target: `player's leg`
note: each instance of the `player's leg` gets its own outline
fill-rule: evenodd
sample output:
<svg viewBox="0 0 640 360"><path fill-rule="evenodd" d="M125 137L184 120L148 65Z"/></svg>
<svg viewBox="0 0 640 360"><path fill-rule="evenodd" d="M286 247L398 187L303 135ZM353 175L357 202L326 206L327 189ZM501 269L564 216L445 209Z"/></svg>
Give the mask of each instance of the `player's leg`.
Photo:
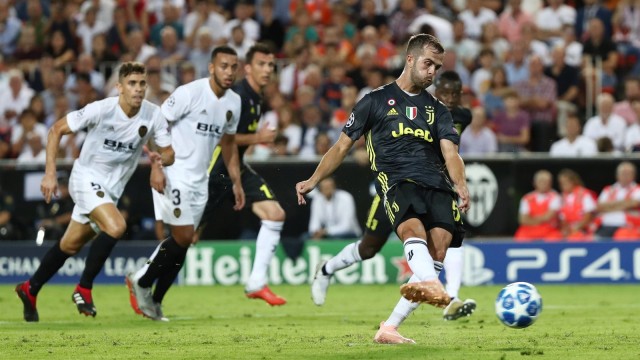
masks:
<svg viewBox="0 0 640 360"><path fill-rule="evenodd" d="M114 203L110 202L98 206L90 212L89 216L96 226L100 229L100 233L92 242L85 262L85 266L80 281L72 295L72 300L76 305L79 313L89 316L96 316L97 312L93 302L91 290L95 279L103 267L106 260L115 246L126 230L126 222Z"/></svg>
<svg viewBox="0 0 640 360"><path fill-rule="evenodd" d="M311 287L312 299L317 306L323 305L325 300L331 276L337 271L348 267L357 262L369 259L379 252L386 242L392 230L391 225L385 213L379 196L377 194L373 199L365 225L365 232L362 239L346 246L336 255L327 261L320 264L317 269Z"/></svg>
<svg viewBox="0 0 640 360"><path fill-rule="evenodd" d="M399 189L400 203L409 202L417 214L424 214L422 219L405 212L405 219L397 228L397 233L404 242L404 247L409 266L420 282L404 284L401 288L401 292L408 300L416 302L425 302L435 306L445 308L450 302L450 298L446 293L442 284L438 279L436 269L442 269L442 264L451 241L454 228L454 222L451 207L451 195L445 192L429 190L415 186L413 191ZM410 200L406 200L407 195L411 196Z"/></svg>
<svg viewBox="0 0 640 360"><path fill-rule="evenodd" d="M37 296L42 286L50 280L64 264L67 259L79 252L86 242L90 240L95 234L89 223L82 224L72 219L61 240L54 244L43 257L36 271L30 279L17 285L15 290L19 297L23 303L23 308L24 319L29 322L35 322L39 321L39 317L36 306L36 302Z"/></svg>
<svg viewBox="0 0 640 360"><path fill-rule="evenodd" d="M255 254L251 272L245 288L245 293L248 298L262 299L273 306L286 304L286 300L272 292L267 285L267 271L279 243L286 215L276 198L274 192L262 178L249 167L244 167L242 174L242 183L245 193L246 203L251 205L252 212L261 220L261 226L257 237Z"/></svg>
<svg viewBox="0 0 640 360"><path fill-rule="evenodd" d="M474 299L465 299L463 302L458 296L459 290L461 286L464 263L464 249L462 245L464 238L465 232L461 221L457 221L451 244L448 250L444 261L444 265L446 281L446 288L447 292L451 298L451 303L444 309L443 314L444 320L455 320L461 317L470 316L475 310L477 305Z"/></svg>

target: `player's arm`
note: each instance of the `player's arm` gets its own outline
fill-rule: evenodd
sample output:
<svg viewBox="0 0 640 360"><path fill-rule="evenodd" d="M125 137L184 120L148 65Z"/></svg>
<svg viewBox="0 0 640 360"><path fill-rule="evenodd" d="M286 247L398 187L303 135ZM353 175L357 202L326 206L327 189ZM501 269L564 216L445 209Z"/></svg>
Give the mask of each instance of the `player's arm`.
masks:
<svg viewBox="0 0 640 360"><path fill-rule="evenodd" d="M41 191L47 204L50 203L51 197L56 194L58 185L56 171L56 158L59 148L60 141L63 135L71 134L72 131L65 116L56 122L51 128L48 133L46 148L46 157L45 174L41 183Z"/></svg>
<svg viewBox="0 0 640 360"><path fill-rule="evenodd" d="M459 197L459 202L458 207L461 212L465 213L469 208L469 194L466 182L466 179L464 167L464 163L458 152L458 146L450 140L446 139L442 139L440 142L441 151L445 160L445 165Z"/></svg>
<svg viewBox="0 0 640 360"><path fill-rule="evenodd" d="M343 132L340 136L338 140L328 151L322 158L315 171L309 179L296 184L296 189L299 205L307 204L304 195L308 193L322 180L333 173L342 162L353 145L355 141L353 140Z"/></svg>
<svg viewBox="0 0 640 360"><path fill-rule="evenodd" d="M230 134L226 133L222 137L219 144L221 148L222 157L233 185L233 190L235 201L234 209L239 210L244 207L245 199L245 195L242 187L240 169L240 165L238 149L235 140L235 134Z"/></svg>

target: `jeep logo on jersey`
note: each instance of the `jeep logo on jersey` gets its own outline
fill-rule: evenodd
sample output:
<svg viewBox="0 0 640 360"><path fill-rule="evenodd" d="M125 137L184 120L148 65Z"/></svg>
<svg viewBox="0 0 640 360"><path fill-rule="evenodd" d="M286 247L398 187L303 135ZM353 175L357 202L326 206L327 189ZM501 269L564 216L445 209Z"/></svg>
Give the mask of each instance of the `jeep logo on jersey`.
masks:
<svg viewBox="0 0 640 360"><path fill-rule="evenodd" d="M467 182L470 198L470 208L466 215L466 221L473 226L480 226L487 220L496 204L498 195L498 183L496 177L488 166L484 164L474 163L466 165L465 169Z"/></svg>
<svg viewBox="0 0 640 360"><path fill-rule="evenodd" d="M418 111L417 112L417 107L406 107L406 116L411 120L415 119L417 115Z"/></svg>
<svg viewBox="0 0 640 360"><path fill-rule="evenodd" d="M204 135L213 135L222 136L222 129L218 126L214 124L198 123L197 124L197 134Z"/></svg>
<svg viewBox="0 0 640 360"><path fill-rule="evenodd" d="M232 111L228 110L226 113L226 118L227 122L231 120L233 115Z"/></svg>
<svg viewBox="0 0 640 360"><path fill-rule="evenodd" d="M142 138L147 134L148 130L146 126L141 126L138 131L140 137Z"/></svg>
<svg viewBox="0 0 640 360"><path fill-rule="evenodd" d="M131 153L135 151L136 151L136 146L132 143L125 143L118 141L107 139L105 139L103 144L103 148L114 151L119 152L124 152Z"/></svg>

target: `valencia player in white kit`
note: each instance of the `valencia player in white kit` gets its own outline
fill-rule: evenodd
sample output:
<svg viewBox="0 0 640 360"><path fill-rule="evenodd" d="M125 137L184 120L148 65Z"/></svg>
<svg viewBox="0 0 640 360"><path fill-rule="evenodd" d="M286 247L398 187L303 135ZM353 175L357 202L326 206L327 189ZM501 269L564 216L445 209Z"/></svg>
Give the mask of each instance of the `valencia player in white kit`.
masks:
<svg viewBox="0 0 640 360"><path fill-rule="evenodd" d="M93 282L116 243L126 230L126 222L116 206L125 186L136 169L144 145L152 138L158 147L157 162L165 167L174 163L174 154L166 121L160 113L160 108L144 99L147 84L145 67L142 63L128 62L121 64L117 86L120 95L94 102L79 110L70 113L55 123L49 132L46 150L46 170L40 187L47 204L57 192L56 156L62 136L86 129L87 137L79 157L74 163L69 182L69 192L75 204L72 215L72 219L63 236L44 256L37 270L28 281L18 284L15 290L24 305L24 319L29 322L39 322L36 298L42 286L52 278L70 256L77 254L85 244L98 234L91 246L80 282L71 296L80 313L96 317L97 312L91 294Z"/></svg>
<svg viewBox="0 0 640 360"><path fill-rule="evenodd" d="M183 266L187 251L192 242L195 230L199 225L208 197L208 166L216 146L220 146L223 159L231 179L235 201L234 209L239 210L244 206L245 197L241 182L238 149L234 142L241 111L241 100L239 95L230 89L234 82L239 64L236 51L226 45L213 49L209 66L210 76L178 87L174 92L161 106L162 113L169 123L173 146L176 152L174 166L163 169L157 164L152 168L152 172L164 171L166 178L166 187L154 195L154 206L162 221L171 226L171 235L159 245L145 266L136 273L127 275L126 281L129 288L131 305L136 313L155 320L165 320L161 307L162 300Z"/></svg>

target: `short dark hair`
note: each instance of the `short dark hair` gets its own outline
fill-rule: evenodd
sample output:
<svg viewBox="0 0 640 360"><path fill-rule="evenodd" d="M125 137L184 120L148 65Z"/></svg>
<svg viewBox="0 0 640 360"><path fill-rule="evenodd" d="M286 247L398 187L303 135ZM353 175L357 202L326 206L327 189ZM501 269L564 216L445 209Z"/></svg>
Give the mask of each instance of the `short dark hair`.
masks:
<svg viewBox="0 0 640 360"><path fill-rule="evenodd" d="M119 80L121 80L126 77L132 74L146 74L146 68L144 64L140 62L124 62L121 66L119 70Z"/></svg>
<svg viewBox="0 0 640 360"><path fill-rule="evenodd" d="M571 169L565 168L558 173L558 177L562 176L568 178L571 182L580 186L584 185L582 180L579 174L575 171Z"/></svg>
<svg viewBox="0 0 640 360"><path fill-rule="evenodd" d="M255 53L262 53L268 55L270 55L274 53L272 47L267 44L263 43L255 43L254 45L249 48L247 52L245 57L246 59L246 63L249 64L251 63Z"/></svg>
<svg viewBox="0 0 640 360"><path fill-rule="evenodd" d="M418 52L422 51L426 47L432 48L436 52L434 53L441 54L445 52L444 48L440 42L435 36L428 34L416 34L411 37L408 42L407 49L407 54L411 54L414 55Z"/></svg>
<svg viewBox="0 0 640 360"><path fill-rule="evenodd" d="M217 55L221 53L230 55L237 56L237 53L234 49L227 45L222 45L213 49L212 53L211 54L211 62L213 62Z"/></svg>
<svg viewBox="0 0 640 360"><path fill-rule="evenodd" d="M436 88L440 88L444 83L457 83L462 89L462 81L458 73L454 71L450 70L448 70L443 72L436 78L435 85Z"/></svg>

